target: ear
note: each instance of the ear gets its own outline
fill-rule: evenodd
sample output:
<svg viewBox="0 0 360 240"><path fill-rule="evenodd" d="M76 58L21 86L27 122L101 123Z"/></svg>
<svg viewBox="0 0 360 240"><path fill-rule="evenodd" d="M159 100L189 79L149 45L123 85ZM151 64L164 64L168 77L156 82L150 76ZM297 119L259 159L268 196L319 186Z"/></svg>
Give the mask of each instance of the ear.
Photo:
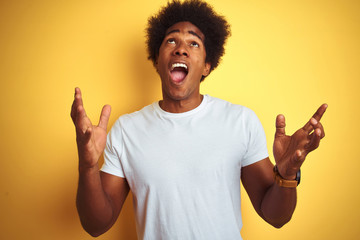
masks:
<svg viewBox="0 0 360 240"><path fill-rule="evenodd" d="M203 74L202 75L206 77L207 76L209 75L211 67L211 63L210 62L206 62L205 65L205 69L204 67Z"/></svg>

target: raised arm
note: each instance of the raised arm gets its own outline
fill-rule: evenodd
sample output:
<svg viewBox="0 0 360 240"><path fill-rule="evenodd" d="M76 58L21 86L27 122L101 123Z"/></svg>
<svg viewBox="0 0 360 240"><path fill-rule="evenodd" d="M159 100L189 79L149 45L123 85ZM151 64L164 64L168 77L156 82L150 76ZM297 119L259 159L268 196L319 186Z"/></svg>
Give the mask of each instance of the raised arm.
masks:
<svg viewBox="0 0 360 240"><path fill-rule="evenodd" d="M78 150L79 166L79 178L76 204L81 223L84 229L92 236L98 236L107 231L115 222L121 210L123 204L129 192L129 187L125 178L121 178L108 174L99 171L98 161L105 148L107 126L111 110L109 105L104 106L101 113L99 122L97 126L92 125L91 121L87 116L84 108L80 88L75 88L75 95L71 111L71 117L76 129L76 138Z"/></svg>
<svg viewBox="0 0 360 240"><path fill-rule="evenodd" d="M265 159L242 169L242 181L245 188L257 213L266 221L272 225L279 228L290 220L295 209L296 203L296 187L288 187L280 186L274 180L273 169L273 165L268 158ZM285 135L285 119L283 115L278 115L276 121L276 130L274 144L274 155L279 174L284 180L294 180L298 171L303 163L307 154L316 149L319 145L320 141L325 135L323 127L320 121L328 105L323 104L306 124L291 136Z"/></svg>

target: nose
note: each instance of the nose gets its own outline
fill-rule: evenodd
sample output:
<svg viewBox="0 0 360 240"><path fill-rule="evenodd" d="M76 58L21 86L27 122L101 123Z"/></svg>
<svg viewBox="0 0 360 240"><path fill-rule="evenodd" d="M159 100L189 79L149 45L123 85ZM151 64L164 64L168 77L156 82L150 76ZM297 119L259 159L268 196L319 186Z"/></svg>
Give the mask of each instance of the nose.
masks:
<svg viewBox="0 0 360 240"><path fill-rule="evenodd" d="M182 43L178 45L176 49L174 49L174 55L179 56L184 56L188 57L189 55L189 53L187 49L185 44L183 43Z"/></svg>

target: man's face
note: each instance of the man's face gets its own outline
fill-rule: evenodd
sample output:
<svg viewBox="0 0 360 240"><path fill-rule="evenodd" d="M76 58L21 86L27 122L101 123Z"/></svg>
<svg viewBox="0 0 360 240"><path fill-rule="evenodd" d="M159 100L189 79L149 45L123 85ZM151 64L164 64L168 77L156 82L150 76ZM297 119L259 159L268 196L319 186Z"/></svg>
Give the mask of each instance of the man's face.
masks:
<svg viewBox="0 0 360 240"><path fill-rule="evenodd" d="M210 73L210 63L205 63L206 53L204 42L205 35L194 25L189 22L179 22L170 27L166 32L166 35L159 50L159 54L156 63L156 68L161 78L163 95L164 100L178 101L185 100L191 100L195 98L199 98L200 92L200 81L203 75L206 76Z"/></svg>

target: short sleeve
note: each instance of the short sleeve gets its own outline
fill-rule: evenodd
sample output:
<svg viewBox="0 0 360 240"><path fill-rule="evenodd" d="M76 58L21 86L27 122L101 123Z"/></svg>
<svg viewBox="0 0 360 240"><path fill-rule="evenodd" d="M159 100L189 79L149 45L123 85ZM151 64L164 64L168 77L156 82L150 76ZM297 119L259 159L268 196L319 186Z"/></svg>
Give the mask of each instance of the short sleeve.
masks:
<svg viewBox="0 0 360 240"><path fill-rule="evenodd" d="M249 165L268 157L269 156L267 148L267 145L265 133L262 125L260 121L256 115L252 110L248 109L248 117L246 122L247 134L248 137L247 150L242 160L242 167Z"/></svg>
<svg viewBox="0 0 360 240"><path fill-rule="evenodd" d="M124 143L123 144L122 130L119 118L113 126L107 136L106 146L104 152L104 163L101 169L101 171L120 177L125 178L125 176L121 163L121 156L123 151L123 147Z"/></svg>

